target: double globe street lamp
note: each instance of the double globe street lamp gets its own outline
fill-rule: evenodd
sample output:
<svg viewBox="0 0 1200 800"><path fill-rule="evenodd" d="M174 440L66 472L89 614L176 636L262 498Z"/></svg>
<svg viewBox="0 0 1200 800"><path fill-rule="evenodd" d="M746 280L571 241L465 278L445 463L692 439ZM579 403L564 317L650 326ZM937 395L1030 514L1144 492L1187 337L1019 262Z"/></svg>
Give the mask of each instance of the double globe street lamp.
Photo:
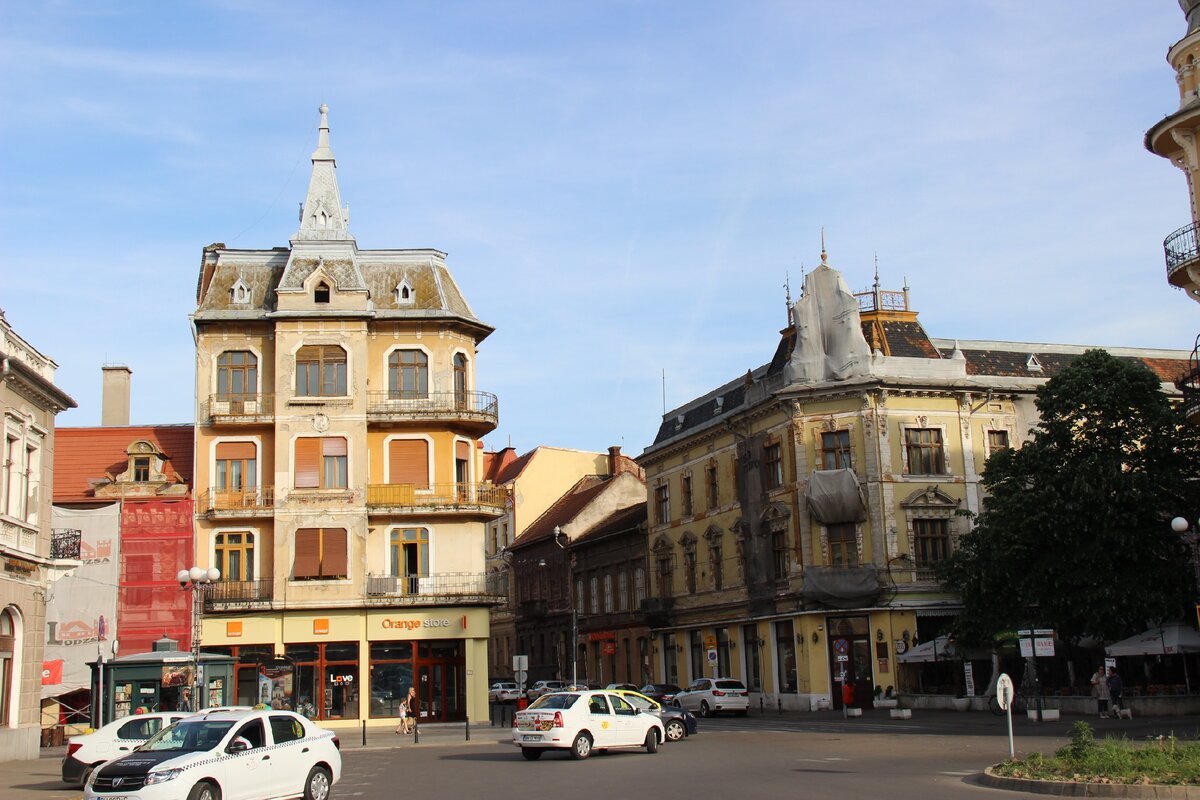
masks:
<svg viewBox="0 0 1200 800"><path fill-rule="evenodd" d="M214 567L206 568L195 566L188 569L180 570L176 576L182 590L191 590L193 599L191 650L193 667L193 699L189 711L200 711L204 702L204 680L200 663L200 652L201 630L205 596L211 592L213 586L221 577L221 571Z"/></svg>

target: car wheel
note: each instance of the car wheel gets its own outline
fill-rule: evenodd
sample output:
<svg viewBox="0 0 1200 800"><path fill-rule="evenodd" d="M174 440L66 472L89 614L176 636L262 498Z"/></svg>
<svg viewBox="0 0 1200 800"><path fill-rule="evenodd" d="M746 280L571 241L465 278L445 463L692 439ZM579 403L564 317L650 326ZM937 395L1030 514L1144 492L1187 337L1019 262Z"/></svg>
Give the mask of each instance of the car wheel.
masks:
<svg viewBox="0 0 1200 800"><path fill-rule="evenodd" d="M657 731L655 728L651 728L647 733L644 745L648 754L653 754L657 752L659 743Z"/></svg>
<svg viewBox="0 0 1200 800"><path fill-rule="evenodd" d="M541 749L522 747L521 750L522 756L527 760L532 761L536 761L542 756L543 752Z"/></svg>
<svg viewBox="0 0 1200 800"><path fill-rule="evenodd" d="M330 773L323 767L315 766L310 771L306 780L304 796L305 800L328 800L330 794L331 784Z"/></svg>
<svg viewBox="0 0 1200 800"><path fill-rule="evenodd" d="M201 782L194 786L188 795L188 800L220 800L220 791L213 783Z"/></svg>
<svg viewBox="0 0 1200 800"><path fill-rule="evenodd" d="M700 715L707 718L712 716L712 712L710 707L706 700L702 700L700 704Z"/></svg>
<svg viewBox="0 0 1200 800"><path fill-rule="evenodd" d="M683 723L678 720L670 720L665 727L665 736L667 741L672 742L678 741L685 737L686 733L686 729Z"/></svg>
<svg viewBox="0 0 1200 800"><path fill-rule="evenodd" d="M86 787L92 773L97 765L92 765L84 768L84 769L79 780L79 786L82 788Z"/></svg>
<svg viewBox="0 0 1200 800"><path fill-rule="evenodd" d="M586 732L581 732L575 738L572 744L571 752L574 759L579 760L585 759L590 755L593 743L591 738Z"/></svg>

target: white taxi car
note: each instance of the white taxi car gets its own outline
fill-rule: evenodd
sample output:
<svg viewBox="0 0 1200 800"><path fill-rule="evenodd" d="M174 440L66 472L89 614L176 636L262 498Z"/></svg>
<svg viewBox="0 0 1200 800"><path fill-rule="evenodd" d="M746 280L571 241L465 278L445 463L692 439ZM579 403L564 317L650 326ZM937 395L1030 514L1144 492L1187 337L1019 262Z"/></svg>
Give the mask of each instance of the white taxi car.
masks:
<svg viewBox="0 0 1200 800"><path fill-rule="evenodd" d="M86 800L216 800L223 798L254 800L303 797L307 800L327 800L332 786L340 779L342 766L339 743L335 734L290 711L269 710L225 710L195 714L168 726L131 753L94 769L86 787Z"/></svg>
<svg viewBox="0 0 1200 800"><path fill-rule="evenodd" d="M586 759L593 750L630 747L644 747L648 753L655 753L665 738L663 723L656 715L642 712L615 692L599 691L572 691L542 695L528 709L515 713L512 731L513 743L527 760L537 760L547 749L567 749L575 759Z"/></svg>
<svg viewBox="0 0 1200 800"><path fill-rule="evenodd" d="M122 717L109 723L90 733L69 737L68 750L61 766L62 782L82 787L87 781L93 769L107 761L131 752L164 727L189 716L192 712L153 712Z"/></svg>

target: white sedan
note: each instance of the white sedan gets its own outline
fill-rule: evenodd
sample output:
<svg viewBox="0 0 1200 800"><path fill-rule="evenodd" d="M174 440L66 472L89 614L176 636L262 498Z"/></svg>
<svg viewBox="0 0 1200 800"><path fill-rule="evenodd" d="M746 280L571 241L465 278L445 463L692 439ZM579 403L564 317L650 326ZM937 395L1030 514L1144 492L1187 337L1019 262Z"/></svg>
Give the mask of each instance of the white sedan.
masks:
<svg viewBox="0 0 1200 800"><path fill-rule="evenodd" d="M69 737L68 750L61 766L62 780L66 783L83 787L94 769L105 762L131 752L164 727L189 716L191 712L154 712L123 717L107 724L91 733Z"/></svg>
<svg viewBox="0 0 1200 800"><path fill-rule="evenodd" d="M594 749L629 748L644 747L648 753L655 753L665 734L662 721L655 715L642 712L616 693L601 691L574 691L548 694L539 697L528 709L515 713L512 731L514 745L518 746L526 760L537 760L548 749L567 749L575 759L586 759Z"/></svg>
<svg viewBox="0 0 1200 800"><path fill-rule="evenodd" d="M86 788L86 800L221 800L261 800L285 797L327 800L332 785L340 779L342 764L337 736L297 714L278 710L225 710L188 717L162 730L133 752L93 770Z"/></svg>

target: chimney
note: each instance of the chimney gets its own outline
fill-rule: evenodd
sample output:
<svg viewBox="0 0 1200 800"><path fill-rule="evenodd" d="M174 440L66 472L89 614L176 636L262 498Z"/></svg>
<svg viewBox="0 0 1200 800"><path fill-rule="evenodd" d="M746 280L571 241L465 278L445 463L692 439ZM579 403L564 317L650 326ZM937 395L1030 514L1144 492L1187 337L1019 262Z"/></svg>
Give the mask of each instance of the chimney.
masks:
<svg viewBox="0 0 1200 800"><path fill-rule="evenodd" d="M105 427L128 426L130 417L130 390L131 370L125 365L104 365L102 369L102 394L101 425Z"/></svg>
<svg viewBox="0 0 1200 800"><path fill-rule="evenodd" d="M626 458L621 455L621 446L610 446L608 449L608 466L610 476L615 477L625 470L625 466Z"/></svg>

